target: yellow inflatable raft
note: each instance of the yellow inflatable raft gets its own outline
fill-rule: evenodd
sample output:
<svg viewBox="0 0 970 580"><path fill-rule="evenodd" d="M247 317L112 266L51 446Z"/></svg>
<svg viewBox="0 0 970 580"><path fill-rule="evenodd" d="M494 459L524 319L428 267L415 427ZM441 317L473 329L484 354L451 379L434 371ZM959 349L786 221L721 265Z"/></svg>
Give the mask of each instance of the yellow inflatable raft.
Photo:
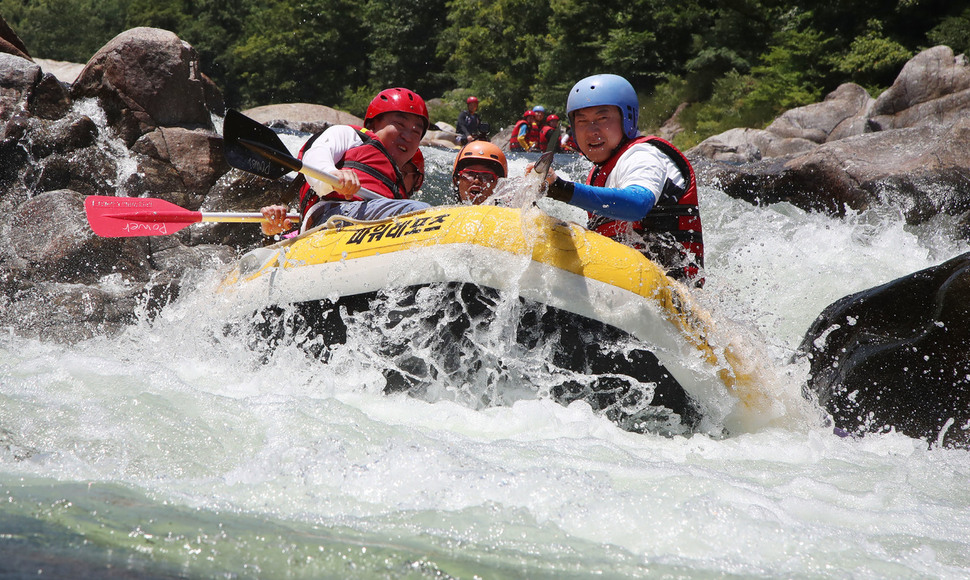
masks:
<svg viewBox="0 0 970 580"><path fill-rule="evenodd" d="M363 307L359 301L352 311L367 307L368 301L391 289L452 285L484 289L543 306L544 325L549 328L548 312L560 313L552 324L558 341L571 343L558 359L583 359L576 372L591 371L590 351L597 343L621 337L635 341L638 353L649 352L651 363L630 354L629 342L619 354L614 348L607 366L599 365L601 374L652 386L653 405L665 405L694 429L712 431L750 428L753 416L767 411L768 404L752 370L754 366L730 340L720 340L711 316L699 306L685 286L665 276L662 270L639 252L572 223L557 220L536 209L522 210L490 206L435 208L382 221L360 222L339 218L294 239L247 253L222 283L221 292L262 308L296 304L339 304L343 300L366 297ZM564 402L591 395L565 386L552 393ZM613 403L629 394L629 389L615 390L615 381L606 381L613 390ZM594 332L610 331L609 338L599 338ZM528 344L531 349L537 345L534 331ZM539 318L532 317L530 330L538 325ZM581 328L562 328L579 321ZM610 406L591 402L596 409Z"/></svg>

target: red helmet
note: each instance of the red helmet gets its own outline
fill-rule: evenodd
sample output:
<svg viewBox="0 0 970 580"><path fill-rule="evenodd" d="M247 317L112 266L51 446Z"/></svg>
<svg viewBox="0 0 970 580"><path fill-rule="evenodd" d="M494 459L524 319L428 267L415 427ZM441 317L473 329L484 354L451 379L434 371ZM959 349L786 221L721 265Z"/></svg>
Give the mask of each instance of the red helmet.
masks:
<svg viewBox="0 0 970 580"><path fill-rule="evenodd" d="M416 151L414 155L405 165L402 170L406 177L411 172L407 171L407 164L413 164L417 175L412 187L408 192L409 195L420 189L424 182L425 168L425 162L423 154L419 147Z"/></svg>
<svg viewBox="0 0 970 580"><path fill-rule="evenodd" d="M411 159L411 161L415 166L419 172L423 174L425 169L425 162L424 157L422 152L419 147Z"/></svg>
<svg viewBox="0 0 970 580"><path fill-rule="evenodd" d="M558 121L561 119L555 114L551 114L546 118L547 122Z"/></svg>
<svg viewBox="0 0 970 580"><path fill-rule="evenodd" d="M534 116L537 114L532 109L528 109L523 113L523 117L527 117Z"/></svg>
<svg viewBox="0 0 970 580"><path fill-rule="evenodd" d="M467 98L466 103L470 104L473 103L478 103L479 101L479 99L478 98L474 96L471 96Z"/></svg>
<svg viewBox="0 0 970 580"><path fill-rule="evenodd" d="M365 124L382 114L390 112L398 112L414 114L422 117L424 124L424 133L426 133L430 124L428 109L423 99L411 90L404 88L391 88L380 92L370 103L365 114Z"/></svg>

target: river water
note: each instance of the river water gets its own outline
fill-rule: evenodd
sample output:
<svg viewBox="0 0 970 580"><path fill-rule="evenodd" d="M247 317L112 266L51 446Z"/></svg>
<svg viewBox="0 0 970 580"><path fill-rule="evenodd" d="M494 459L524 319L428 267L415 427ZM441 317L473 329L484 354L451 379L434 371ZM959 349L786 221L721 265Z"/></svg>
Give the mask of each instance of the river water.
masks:
<svg viewBox="0 0 970 580"><path fill-rule="evenodd" d="M488 408L381 393L382 379L364 345L350 342L324 366L293 345L259 352L223 326L234 307L212 292L220 270L196 272L180 299L151 321L143 319L121 335L67 345L35 342L4 331L0 347L0 578L751 578L964 578L970 574L970 453L940 448L897 434L842 439L812 413L727 438L638 434L621 430L580 402L566 407L541 399ZM823 308L842 296L933 265L969 249L950 235L946 219L918 228L906 227L898 211L887 206L835 220L783 204L756 208L707 187L700 192L708 256L708 282L699 299L715 316L762 346L782 380L778 399L797 397L807 368L789 361L804 332ZM432 192L442 189L454 154L428 150ZM560 170L580 178L584 165L557 161ZM511 172L521 174L525 161L515 160Z"/></svg>

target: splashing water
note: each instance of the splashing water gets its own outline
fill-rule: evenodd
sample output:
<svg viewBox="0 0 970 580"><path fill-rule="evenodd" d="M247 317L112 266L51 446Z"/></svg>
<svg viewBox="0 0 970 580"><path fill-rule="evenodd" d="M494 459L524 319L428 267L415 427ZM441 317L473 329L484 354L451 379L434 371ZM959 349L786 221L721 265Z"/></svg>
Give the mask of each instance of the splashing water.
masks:
<svg viewBox="0 0 970 580"><path fill-rule="evenodd" d="M581 401L563 407L540 392L553 379L546 352L513 353L507 325L484 326L470 336L482 358L473 369L461 352L434 351L434 341L418 332L408 351L383 359L372 321L388 312L357 313L346 343L322 363L308 346L317 336L291 336L269 348L238 329L253 313L213 292L223 272L205 270L186 282L182 297L150 321L144 316L119 337L99 337L71 346L25 340L7 332L0 339L0 573L6 576L102 577L351 578L777 577L858 578L913 577L958 578L970 574L970 454L931 447L898 434L853 439L837 437L819 421L792 414L751 432L728 438L627 432ZM817 313L839 297L893 279L967 251L940 222L913 229L888 207L832 219L784 205L753 207L706 188L700 193L708 253L707 286L696 295L727 333L740 333L762 349L787 391L775 395L788 406L805 379L805 369L787 362ZM419 397L383 393L386 368L404 370L423 365L446 377ZM447 180L449 152L429 151L430 179ZM409 308L438 302L431 288ZM515 367L499 382L493 371L502 364ZM557 161L556 168L580 179L581 164L567 170ZM520 303L500 303L513 320ZM525 167L512 159L513 176Z"/></svg>

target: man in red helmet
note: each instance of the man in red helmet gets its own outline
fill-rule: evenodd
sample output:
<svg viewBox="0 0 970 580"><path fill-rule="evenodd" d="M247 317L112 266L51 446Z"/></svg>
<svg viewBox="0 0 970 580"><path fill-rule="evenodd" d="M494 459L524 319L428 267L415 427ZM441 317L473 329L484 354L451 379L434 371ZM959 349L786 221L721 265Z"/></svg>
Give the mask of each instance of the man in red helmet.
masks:
<svg viewBox="0 0 970 580"><path fill-rule="evenodd" d="M545 125L541 128L538 147L542 151L559 151L559 117L555 114L551 114L546 117ZM550 149L549 140L553 138L556 142Z"/></svg>
<svg viewBox="0 0 970 580"><path fill-rule="evenodd" d="M308 176L300 192L301 232L320 224L336 214L364 220L379 219L428 208L429 204L408 199L412 189L401 171L418 151L419 144L430 124L426 104L420 96L405 88L392 88L380 92L371 102L366 112L363 128L349 125L335 125L307 140L298 156L307 165L334 175L339 181L336 187ZM277 205L263 208L262 213L270 220L262 223L265 235L274 235L290 228L292 224L285 218L287 207ZM381 195L387 199L365 200L355 195L362 187Z"/></svg>
<svg viewBox="0 0 970 580"><path fill-rule="evenodd" d="M470 141L484 138L482 135L483 129L480 117L478 113L479 102L478 98L474 96L470 96L466 101L467 105L467 109L459 113L456 130L460 137L460 141L462 145L466 144Z"/></svg>
<svg viewBox="0 0 970 580"><path fill-rule="evenodd" d="M536 115L534 109L529 109L524 112L522 118L514 125L509 144L510 151L527 151L531 150L537 145L539 137L539 127L536 121Z"/></svg>

